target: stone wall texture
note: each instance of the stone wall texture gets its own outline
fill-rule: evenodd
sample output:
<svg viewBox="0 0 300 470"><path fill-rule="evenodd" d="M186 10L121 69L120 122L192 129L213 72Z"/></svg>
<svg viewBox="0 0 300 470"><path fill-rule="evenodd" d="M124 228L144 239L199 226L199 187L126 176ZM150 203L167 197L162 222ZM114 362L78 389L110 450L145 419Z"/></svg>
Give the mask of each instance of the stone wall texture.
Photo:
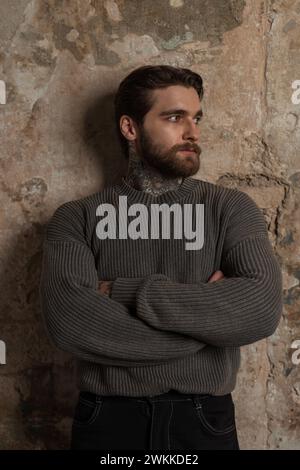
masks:
<svg viewBox="0 0 300 470"><path fill-rule="evenodd" d="M76 366L72 357L52 346L44 330L38 296L44 229L49 218L60 204L92 193L119 180L128 167L117 143L113 120L112 96L121 79L136 67L146 64L165 64L188 67L202 75L205 87L203 109L201 169L195 177L247 192L264 212L275 252L282 267L284 279L284 311L280 325L272 337L242 348L242 363L234 396L240 445L244 449L300 449L300 365L294 364L292 343L300 338L300 208L300 105L292 102L292 83L300 78L300 0L0 0L0 80L6 85L6 102L0 103L0 133L1 153L0 190L1 194L0 217L1 276L0 339L6 343L6 363L0 366L0 449L68 449L71 421L76 398Z"/></svg>

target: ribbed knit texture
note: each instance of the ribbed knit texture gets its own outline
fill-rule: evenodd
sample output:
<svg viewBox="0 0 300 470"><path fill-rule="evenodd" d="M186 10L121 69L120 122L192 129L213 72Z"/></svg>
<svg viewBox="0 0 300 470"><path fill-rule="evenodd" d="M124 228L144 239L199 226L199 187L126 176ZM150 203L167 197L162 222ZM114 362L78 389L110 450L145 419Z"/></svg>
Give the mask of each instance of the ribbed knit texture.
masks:
<svg viewBox="0 0 300 470"><path fill-rule="evenodd" d="M245 193L192 178L185 178L179 188L156 196L135 189L123 179L121 183L81 199L64 203L56 210L47 227L44 243L43 266L40 284L40 295L43 317L49 337L57 347L74 355L79 360L78 388L99 394L133 396L155 395L173 389L186 393L209 393L219 396L233 391L240 362L240 347L272 335L278 325L282 311L282 277L280 267L271 247L263 214L251 198ZM95 214L99 204L112 204L116 210L118 224L118 203L121 195L126 196L128 208L135 203L142 203L150 209L151 204L180 204L184 214L184 204L204 204L204 244L200 250L185 250L186 238L154 239L98 239L95 228L101 218ZM98 280L114 280L111 297L98 292ZM222 280L208 284L209 277L220 268L225 276ZM128 217L128 224L136 217ZM195 218L195 210L190 216Z"/></svg>

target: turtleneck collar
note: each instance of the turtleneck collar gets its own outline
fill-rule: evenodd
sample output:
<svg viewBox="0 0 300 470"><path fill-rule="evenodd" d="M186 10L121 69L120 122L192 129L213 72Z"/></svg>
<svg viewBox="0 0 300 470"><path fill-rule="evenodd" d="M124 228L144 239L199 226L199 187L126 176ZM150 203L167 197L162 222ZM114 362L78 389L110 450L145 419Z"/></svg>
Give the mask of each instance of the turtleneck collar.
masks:
<svg viewBox="0 0 300 470"><path fill-rule="evenodd" d="M128 199L134 201L134 202L145 203L145 204L150 203L175 202L184 199L188 195L194 190L197 184L197 180L193 178L189 177L184 178L182 182L176 189L167 191L162 193L158 195L154 195L144 191L138 190L125 181L125 177L122 177L121 183L115 186L114 189L119 195L127 195Z"/></svg>

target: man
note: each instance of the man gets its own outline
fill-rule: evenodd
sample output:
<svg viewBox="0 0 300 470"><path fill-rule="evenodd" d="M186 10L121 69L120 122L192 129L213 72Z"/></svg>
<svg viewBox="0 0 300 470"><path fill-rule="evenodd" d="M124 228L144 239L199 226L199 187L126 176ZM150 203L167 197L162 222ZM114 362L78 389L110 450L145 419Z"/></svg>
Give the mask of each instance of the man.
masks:
<svg viewBox="0 0 300 470"><path fill-rule="evenodd" d="M247 193L191 178L199 171L201 151L199 145L203 90L201 77L190 70L168 66L144 66L133 71L120 84L115 101L117 130L129 164L126 177L118 184L79 200L66 202L56 210L47 227L40 292L46 328L56 346L74 355L79 361L79 397L72 428L72 449L125 449L162 450L199 449L239 449L232 395L240 362L240 347L270 336L278 325L282 310L282 281L280 268L271 247L263 214ZM191 243L191 233L200 239Z"/></svg>

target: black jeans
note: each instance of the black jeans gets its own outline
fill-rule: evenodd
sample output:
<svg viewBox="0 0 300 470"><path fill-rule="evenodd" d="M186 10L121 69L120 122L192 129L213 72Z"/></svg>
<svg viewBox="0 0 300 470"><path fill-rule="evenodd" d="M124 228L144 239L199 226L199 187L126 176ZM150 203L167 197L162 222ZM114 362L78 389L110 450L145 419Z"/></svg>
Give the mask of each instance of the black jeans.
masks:
<svg viewBox="0 0 300 470"><path fill-rule="evenodd" d="M122 450L182 450L186 449L203 450L239 450L239 446L236 428L234 405L231 394L221 396L185 394L172 390L164 394L153 396L136 397L95 395L89 392L80 392L74 416L72 428L71 449Z"/></svg>

